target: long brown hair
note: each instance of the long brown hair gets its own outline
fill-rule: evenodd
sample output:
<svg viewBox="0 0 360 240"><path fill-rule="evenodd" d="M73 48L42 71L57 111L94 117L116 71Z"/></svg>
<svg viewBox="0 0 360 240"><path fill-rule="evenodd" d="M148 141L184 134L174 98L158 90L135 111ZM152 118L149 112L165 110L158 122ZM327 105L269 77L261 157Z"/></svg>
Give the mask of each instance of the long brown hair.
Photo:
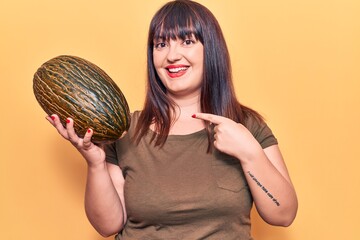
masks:
<svg viewBox="0 0 360 240"><path fill-rule="evenodd" d="M203 82L200 99L201 111L205 113L209 113L226 117L231 119L239 123L244 123L247 117L251 115L261 122L263 118L255 111L239 103L236 97L233 85L232 78L230 58L226 43L221 29L215 17L207 8L200 4L189 0L177 0L166 4L156 12L150 24L148 37L147 50L148 79L147 86L147 92L145 100L144 108L141 113L135 131L134 138L138 143L142 137L148 133L151 124L155 123L155 131L152 137L152 141L155 141L155 146L162 146L166 141L173 120L172 118L172 112L177 105L166 95L166 89L156 72L153 61L154 39L184 39L190 35L192 35L204 45L204 65ZM211 147L211 139L210 127L207 127L209 146L208 151Z"/></svg>

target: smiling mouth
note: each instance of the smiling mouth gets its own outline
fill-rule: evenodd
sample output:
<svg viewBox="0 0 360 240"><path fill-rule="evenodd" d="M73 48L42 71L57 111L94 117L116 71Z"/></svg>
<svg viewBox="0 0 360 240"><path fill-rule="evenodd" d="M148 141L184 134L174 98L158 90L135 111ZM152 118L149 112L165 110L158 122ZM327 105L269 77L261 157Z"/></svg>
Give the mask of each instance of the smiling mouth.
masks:
<svg viewBox="0 0 360 240"><path fill-rule="evenodd" d="M167 68L167 70L171 73L177 73L181 71L185 71L189 68L187 67L178 67L176 68Z"/></svg>
<svg viewBox="0 0 360 240"><path fill-rule="evenodd" d="M182 66L180 67L174 67L166 68L168 75L172 78L180 77L181 76L185 74L187 69L190 67Z"/></svg>

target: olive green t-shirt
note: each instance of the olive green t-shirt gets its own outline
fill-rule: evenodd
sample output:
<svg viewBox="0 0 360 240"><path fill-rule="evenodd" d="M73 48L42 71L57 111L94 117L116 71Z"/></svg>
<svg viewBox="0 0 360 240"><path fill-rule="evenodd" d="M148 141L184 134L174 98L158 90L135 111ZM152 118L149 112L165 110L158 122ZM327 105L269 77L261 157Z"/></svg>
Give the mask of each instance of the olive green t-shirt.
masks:
<svg viewBox="0 0 360 240"><path fill-rule="evenodd" d="M208 141L207 135L205 130L186 135L169 135L165 145L160 148L150 144L152 131L142 139L138 145L130 140L140 113L136 111L132 117L132 122L128 133L125 137L106 147L107 161L119 165L122 170L125 180L124 194L127 213L127 221L123 230L115 238L119 240L150 240L163 239L170 240L221 239L252 240L250 228L250 212L253 201L242 169L239 160L215 150L211 153L207 153ZM276 139L266 124L260 124L256 121L251 120L245 125L264 148L278 143Z"/></svg>

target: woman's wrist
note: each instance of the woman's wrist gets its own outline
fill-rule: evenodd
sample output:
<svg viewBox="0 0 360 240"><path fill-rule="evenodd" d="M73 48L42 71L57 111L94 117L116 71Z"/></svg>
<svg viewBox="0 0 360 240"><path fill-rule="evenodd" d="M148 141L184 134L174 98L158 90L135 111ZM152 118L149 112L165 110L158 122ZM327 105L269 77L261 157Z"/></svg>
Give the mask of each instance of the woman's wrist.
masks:
<svg viewBox="0 0 360 240"><path fill-rule="evenodd" d="M88 170L95 171L103 170L106 169L106 161L100 161L95 163L91 162L87 162L88 168Z"/></svg>
<svg viewBox="0 0 360 240"><path fill-rule="evenodd" d="M236 157L238 158L242 165L244 165L249 164L253 162L257 159L261 158L262 154L263 156L264 154L263 150L261 146L257 141L255 145L254 143L251 148L246 149L246 152L240 150L237 155Z"/></svg>

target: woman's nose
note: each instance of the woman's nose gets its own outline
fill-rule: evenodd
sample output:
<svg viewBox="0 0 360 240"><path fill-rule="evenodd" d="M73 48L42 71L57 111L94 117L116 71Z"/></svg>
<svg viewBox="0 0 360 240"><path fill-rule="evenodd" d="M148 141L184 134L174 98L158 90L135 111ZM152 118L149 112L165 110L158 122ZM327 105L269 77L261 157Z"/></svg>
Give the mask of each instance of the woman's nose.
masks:
<svg viewBox="0 0 360 240"><path fill-rule="evenodd" d="M167 56L167 60L170 62L175 62L181 59L182 57L180 50L180 47L178 42L176 41L171 41Z"/></svg>

